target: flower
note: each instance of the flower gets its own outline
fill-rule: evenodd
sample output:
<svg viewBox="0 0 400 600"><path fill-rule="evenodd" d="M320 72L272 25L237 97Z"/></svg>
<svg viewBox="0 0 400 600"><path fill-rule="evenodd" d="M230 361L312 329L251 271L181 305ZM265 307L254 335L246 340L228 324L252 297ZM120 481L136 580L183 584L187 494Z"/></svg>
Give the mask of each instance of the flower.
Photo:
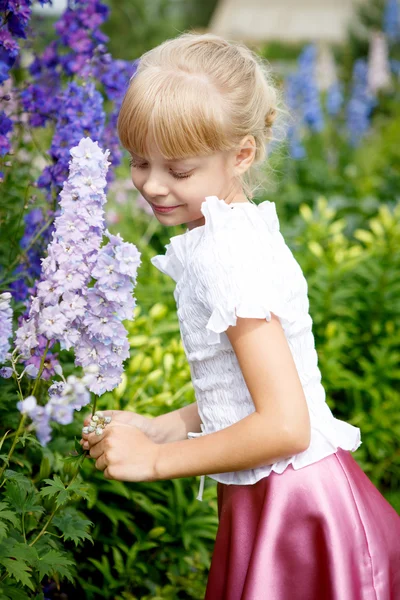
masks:
<svg viewBox="0 0 400 600"><path fill-rule="evenodd" d="M126 330L121 321L132 318L135 302L132 294L138 268L141 263L140 253L135 246L104 229L104 205L106 201L105 193L108 151L103 153L97 143L88 138L82 138L78 145L72 148L69 175L60 194L61 215L56 219L52 240L48 247L47 257L42 260L42 280L37 287L37 295L32 298L28 319L24 320L17 332L16 347L25 358L30 358L38 344L40 335L51 344L58 340L62 349L75 348L75 366L82 366L84 370L93 364L98 366L98 372L93 375L89 385L90 391L100 395L115 388L120 383L123 370L123 361L130 356ZM110 240L101 247L103 235ZM61 419L70 419L63 411ZM54 409L54 414L60 415L59 409ZM37 364L38 356L33 362Z"/></svg>
<svg viewBox="0 0 400 600"><path fill-rule="evenodd" d="M30 416L32 415L37 406L37 402L35 397L34 396L30 396L21 401L17 402L17 407L20 412L21 412Z"/></svg>
<svg viewBox="0 0 400 600"><path fill-rule="evenodd" d="M366 60L364 59L359 59L354 62L353 73L352 90L350 99L347 106L347 128L349 135L351 145L355 146L358 145L369 127L370 116L373 108L377 102L376 96L368 89L367 80L367 74L368 70Z"/></svg>
<svg viewBox="0 0 400 600"><path fill-rule="evenodd" d="M6 355L10 348L10 344L9 339L12 334L12 320L13 314L12 309L10 305L11 295L8 291L0 294L0 364L4 363L6 359Z"/></svg>
<svg viewBox="0 0 400 600"><path fill-rule="evenodd" d="M0 377L7 379L12 377L13 372L12 368L6 367L2 367L4 368L0 368Z"/></svg>

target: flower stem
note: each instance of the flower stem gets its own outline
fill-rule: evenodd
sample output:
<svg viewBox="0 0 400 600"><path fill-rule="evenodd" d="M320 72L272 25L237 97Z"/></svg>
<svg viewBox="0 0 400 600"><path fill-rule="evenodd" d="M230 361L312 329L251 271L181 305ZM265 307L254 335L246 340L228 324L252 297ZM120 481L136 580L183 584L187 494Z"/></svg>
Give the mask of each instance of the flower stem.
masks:
<svg viewBox="0 0 400 600"><path fill-rule="evenodd" d="M49 348L50 342L50 340L48 340L42 356L38 374L32 391L30 395L34 396L44 367L45 358Z"/></svg>
<svg viewBox="0 0 400 600"><path fill-rule="evenodd" d="M41 530L31 543L30 542L29 546L33 546L44 534L51 523L55 515L60 507L55 506L52 512L46 522L43 526ZM80 470L82 464L87 454L86 452L81 455L78 461L77 468L71 480L68 484L65 489L67 490L72 484L75 480Z"/></svg>
<svg viewBox="0 0 400 600"><path fill-rule="evenodd" d="M27 414L22 414L20 420L18 427L15 433L14 439L9 452L3 466L0 469L0 478L2 477L5 470L9 464L12 455L17 444L25 423L26 418ZM43 353L40 366L38 375L35 381L35 384L31 395L34 395L39 381L41 373L42 373L46 355L49 347L50 341L47 341L47 343ZM19 390L21 401L23 400L23 395L20 383L16 376L17 383Z"/></svg>
<svg viewBox="0 0 400 600"><path fill-rule="evenodd" d="M95 395L93 403L92 416L94 415L96 411L97 399L97 395Z"/></svg>
<svg viewBox="0 0 400 600"><path fill-rule="evenodd" d="M12 455L19 438L20 433L21 434L26 418L26 414L22 414L20 420L13 442L6 459L3 466L0 470L0 479L3 475L4 471L9 464Z"/></svg>

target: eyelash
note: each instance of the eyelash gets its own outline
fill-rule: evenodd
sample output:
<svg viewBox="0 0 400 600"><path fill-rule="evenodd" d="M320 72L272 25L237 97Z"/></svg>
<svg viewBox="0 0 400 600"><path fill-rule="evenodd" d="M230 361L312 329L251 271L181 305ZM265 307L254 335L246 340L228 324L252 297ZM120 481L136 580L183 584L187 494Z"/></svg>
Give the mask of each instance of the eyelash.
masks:
<svg viewBox="0 0 400 600"><path fill-rule="evenodd" d="M171 172L172 176L177 179L183 179L188 178L192 175L191 174L175 173ZM130 159L129 163L131 167L138 168L145 168L144 166L137 163L135 163L133 159Z"/></svg>

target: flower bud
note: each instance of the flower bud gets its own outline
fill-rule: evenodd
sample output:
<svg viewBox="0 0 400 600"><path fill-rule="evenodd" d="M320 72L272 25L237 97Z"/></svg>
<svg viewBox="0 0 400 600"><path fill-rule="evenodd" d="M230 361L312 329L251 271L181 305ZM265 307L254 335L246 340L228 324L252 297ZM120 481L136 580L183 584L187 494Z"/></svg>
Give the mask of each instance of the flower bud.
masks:
<svg viewBox="0 0 400 600"><path fill-rule="evenodd" d="M103 428L101 427L97 427L95 431L95 434L99 436L100 435L103 433Z"/></svg>
<svg viewBox="0 0 400 600"><path fill-rule="evenodd" d="M82 433L87 434L90 432L88 427L86 426L82 428Z"/></svg>

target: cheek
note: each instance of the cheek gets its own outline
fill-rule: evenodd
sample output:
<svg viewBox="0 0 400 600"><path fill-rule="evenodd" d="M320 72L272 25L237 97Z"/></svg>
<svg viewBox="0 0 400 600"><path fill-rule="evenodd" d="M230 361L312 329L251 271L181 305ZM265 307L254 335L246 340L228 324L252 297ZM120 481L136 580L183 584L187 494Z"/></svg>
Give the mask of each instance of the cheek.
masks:
<svg viewBox="0 0 400 600"><path fill-rule="evenodd" d="M145 178L141 172L136 169L131 169L131 179L135 187L139 188L144 183L145 179Z"/></svg>

